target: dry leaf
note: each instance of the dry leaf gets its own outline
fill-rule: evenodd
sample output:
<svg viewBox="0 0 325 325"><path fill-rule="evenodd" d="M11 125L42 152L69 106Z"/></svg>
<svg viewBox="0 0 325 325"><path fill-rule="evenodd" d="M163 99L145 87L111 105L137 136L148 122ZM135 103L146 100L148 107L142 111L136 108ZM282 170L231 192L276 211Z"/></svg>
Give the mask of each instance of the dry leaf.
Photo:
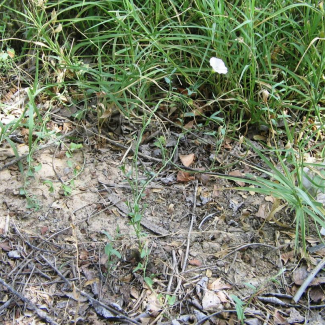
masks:
<svg viewBox="0 0 325 325"><path fill-rule="evenodd" d="M101 281L97 278L92 278L94 279L87 280L83 285L84 287L85 285L85 287L89 285L93 285L94 283L99 284L100 282Z"/></svg>
<svg viewBox="0 0 325 325"><path fill-rule="evenodd" d="M48 227L47 226L43 226L42 228L41 226L41 234L43 235L47 233L48 229Z"/></svg>
<svg viewBox="0 0 325 325"><path fill-rule="evenodd" d="M258 211L255 215L258 217L263 218L261 219L266 219L266 204L262 204L259 206L259 210Z"/></svg>
<svg viewBox="0 0 325 325"><path fill-rule="evenodd" d="M207 269L206 271L206 275L209 279L212 275L212 271L209 269Z"/></svg>
<svg viewBox="0 0 325 325"><path fill-rule="evenodd" d="M222 303L228 303L229 301L229 300L226 294L222 291L219 291L216 293Z"/></svg>
<svg viewBox="0 0 325 325"><path fill-rule="evenodd" d="M292 251L285 253L281 254L281 260L283 261L284 265L287 264L288 261L294 258L295 254L294 255L294 251Z"/></svg>
<svg viewBox="0 0 325 325"><path fill-rule="evenodd" d="M309 296L313 302L325 301L325 295L323 290L319 287L313 287L315 288L311 288L309 292Z"/></svg>
<svg viewBox="0 0 325 325"><path fill-rule="evenodd" d="M294 270L293 273L292 279L296 285L301 285L308 276L307 268L305 265Z"/></svg>
<svg viewBox="0 0 325 325"><path fill-rule="evenodd" d="M194 120L191 121L184 125L184 128L187 129L192 129L194 125Z"/></svg>
<svg viewBox="0 0 325 325"><path fill-rule="evenodd" d="M195 156L192 152L192 154L186 155L179 155L179 157L182 163L185 167L188 167L193 163Z"/></svg>
<svg viewBox="0 0 325 325"><path fill-rule="evenodd" d="M11 248L8 244L7 242L4 242L0 243L0 248L4 250L5 252L9 252L11 249Z"/></svg>
<svg viewBox="0 0 325 325"><path fill-rule="evenodd" d="M276 310L273 317L274 317L274 324L277 325L289 325L289 324L286 319L286 318L283 317L278 310Z"/></svg>
<svg viewBox="0 0 325 325"><path fill-rule="evenodd" d="M62 30L62 25L60 22L59 24L54 31L54 33L60 33Z"/></svg>
<svg viewBox="0 0 325 325"><path fill-rule="evenodd" d="M212 198L216 198L220 196L220 190L218 186L216 185L214 185L213 188L212 194Z"/></svg>
<svg viewBox="0 0 325 325"><path fill-rule="evenodd" d="M189 264L194 266L198 266L198 267L202 265L202 262L200 260L196 259L191 259L193 260L189 260Z"/></svg>
<svg viewBox="0 0 325 325"><path fill-rule="evenodd" d="M172 202L168 207L167 211L168 211L169 214L172 214L174 211L175 210L174 205Z"/></svg>
<svg viewBox="0 0 325 325"><path fill-rule="evenodd" d="M222 283L221 280L221 278L219 278L213 282L212 283L208 285L208 289L209 289L213 291L221 290L226 289L231 289L232 287L230 285Z"/></svg>
<svg viewBox="0 0 325 325"><path fill-rule="evenodd" d="M130 295L134 298L137 299L140 297L140 293L139 292L135 287L131 287Z"/></svg>
<svg viewBox="0 0 325 325"><path fill-rule="evenodd" d="M224 143L223 142L223 147L226 149L232 149L231 143L232 141L232 139L231 139L227 137L226 136Z"/></svg>
<svg viewBox="0 0 325 325"><path fill-rule="evenodd" d="M197 173L195 176L195 178L199 181L204 185L206 185L209 181L211 177L211 175L207 174Z"/></svg>
<svg viewBox="0 0 325 325"><path fill-rule="evenodd" d="M85 250L81 250L83 251L80 251L79 259L81 260L85 260L88 259L89 255L88 257L88 252Z"/></svg>
<svg viewBox="0 0 325 325"><path fill-rule="evenodd" d="M288 319L286 320L290 323L289 324L303 323L305 321L305 317L301 315L300 314L295 308L290 308L290 315Z"/></svg>
<svg viewBox="0 0 325 325"><path fill-rule="evenodd" d="M270 196L267 196L263 199L265 199L265 201L274 203L275 200L274 197Z"/></svg>
<svg viewBox="0 0 325 325"><path fill-rule="evenodd" d="M254 135L253 138L254 140L259 141L265 141L266 139L266 137L261 135Z"/></svg>
<svg viewBox="0 0 325 325"><path fill-rule="evenodd" d="M195 177L189 173L187 173L189 172L179 171L177 175L177 181L180 182L187 182L195 179Z"/></svg>
<svg viewBox="0 0 325 325"><path fill-rule="evenodd" d="M161 301L156 293L152 292L151 293L151 294L147 296L147 298L148 304L146 308L146 312L149 313L150 316L157 317L162 308ZM150 292L148 289L148 293Z"/></svg>
<svg viewBox="0 0 325 325"><path fill-rule="evenodd" d="M230 177L231 176L238 177L242 177L243 175L239 170L236 170L229 172ZM238 181L240 180L236 181L235 182L235 183L242 187L246 186L244 185L246 184L242 181Z"/></svg>
<svg viewBox="0 0 325 325"><path fill-rule="evenodd" d="M223 306L219 297L213 292L209 290L206 290L204 296L202 300L202 304L203 310L208 310L212 311L219 310L223 310Z"/></svg>

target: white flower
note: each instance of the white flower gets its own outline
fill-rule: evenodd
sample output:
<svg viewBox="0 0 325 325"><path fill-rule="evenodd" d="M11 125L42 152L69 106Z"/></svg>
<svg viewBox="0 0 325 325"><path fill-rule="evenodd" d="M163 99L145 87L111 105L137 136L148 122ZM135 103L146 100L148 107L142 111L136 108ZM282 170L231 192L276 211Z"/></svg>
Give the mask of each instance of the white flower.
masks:
<svg viewBox="0 0 325 325"><path fill-rule="evenodd" d="M210 60L210 64L214 71L220 74L226 74L228 71L227 67L226 67L224 62L220 59L215 57L212 57Z"/></svg>

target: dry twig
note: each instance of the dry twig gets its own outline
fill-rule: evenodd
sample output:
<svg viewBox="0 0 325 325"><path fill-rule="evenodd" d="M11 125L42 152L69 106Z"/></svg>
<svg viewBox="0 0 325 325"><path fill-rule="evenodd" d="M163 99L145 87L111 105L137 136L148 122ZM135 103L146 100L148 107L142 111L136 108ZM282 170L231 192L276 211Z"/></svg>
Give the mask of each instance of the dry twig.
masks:
<svg viewBox="0 0 325 325"><path fill-rule="evenodd" d="M21 299L24 303L28 305L29 309L35 311L38 316L43 319L48 323L52 325L58 325L58 323L56 322L42 310L40 309L33 303L27 298L13 288L8 284L1 278L0 279L0 284L1 284L5 287L12 293Z"/></svg>

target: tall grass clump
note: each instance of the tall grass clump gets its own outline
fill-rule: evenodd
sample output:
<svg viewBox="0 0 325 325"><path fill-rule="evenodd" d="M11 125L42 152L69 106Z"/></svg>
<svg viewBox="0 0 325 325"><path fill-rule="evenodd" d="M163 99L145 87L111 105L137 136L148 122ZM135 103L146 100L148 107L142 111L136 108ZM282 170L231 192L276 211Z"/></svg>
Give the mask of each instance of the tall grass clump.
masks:
<svg viewBox="0 0 325 325"><path fill-rule="evenodd" d="M20 5L20 9L13 9L6 0L1 7L17 19L21 41L7 39L6 44L15 43L21 56L35 55L35 49L40 50L44 63L41 69L46 70L47 82L57 83L60 89L70 86L78 87L84 91L88 98L102 91L109 101L126 114L143 108L141 102L150 103L162 97L169 102L185 96L177 90L182 87L210 104L210 113L220 109L236 124L245 120L270 122L268 118L274 119L285 110L298 117L314 110L319 117L319 102L323 99L324 39L324 10L321 4L317 6L311 1L302 3L258 1L240 2L218 2L210 0L186 1L135 1L131 0L101 1L33 1ZM208 59L214 55L224 60L229 68L228 76L223 79L211 73ZM191 111L191 101L186 98L182 98L183 109ZM268 107L261 99L262 90L269 91ZM51 89L46 83L44 88Z"/></svg>

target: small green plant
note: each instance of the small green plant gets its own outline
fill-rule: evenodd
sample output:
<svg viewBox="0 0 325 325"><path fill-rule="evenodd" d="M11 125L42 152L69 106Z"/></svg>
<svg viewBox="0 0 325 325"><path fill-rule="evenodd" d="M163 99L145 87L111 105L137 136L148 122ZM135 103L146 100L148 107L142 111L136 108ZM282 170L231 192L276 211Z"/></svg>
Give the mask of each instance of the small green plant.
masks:
<svg viewBox="0 0 325 325"><path fill-rule="evenodd" d="M79 150L84 147L83 146L82 144L77 144L73 142L71 142L68 146L63 143L63 144L67 150L66 152L66 156L68 159L67 164L69 168L73 169L73 171L74 175L72 179L68 180L69 181L62 182L62 187L64 195L67 196L71 195L72 191L74 187L74 179L78 177L84 169L79 167L79 165L74 163L70 158L73 158L73 156L77 150Z"/></svg>
<svg viewBox="0 0 325 325"><path fill-rule="evenodd" d="M44 180L43 183L49 186L49 192L52 193L54 192L54 189L53 182L49 180Z"/></svg>
<svg viewBox="0 0 325 325"><path fill-rule="evenodd" d="M262 152L253 145L247 141L249 145L257 154L261 158L268 170L255 166L250 167L269 176L266 178L254 175L246 174L248 178L244 182L255 186L254 191L260 193L267 195L271 195L276 198L288 203L289 206L295 214L294 222L296 227L295 246L297 250L300 240L305 251L306 247L306 234L308 227L308 222L309 218L321 227L325 227L325 211L321 203L316 201L315 197L311 196L308 189L306 189L303 183L304 171L303 173L304 164L302 160L302 155L297 153L291 148L283 150L285 154L285 158L280 154L281 150L272 150L276 155L279 165L275 166ZM251 191L251 187L238 187L239 190ZM229 179L236 179L231 177L226 177ZM290 163L286 163L289 159Z"/></svg>
<svg viewBox="0 0 325 325"><path fill-rule="evenodd" d="M158 137L154 143L155 146L160 149L163 160L164 161L165 161L167 153L166 148L166 138L163 136L159 136L161 137Z"/></svg>
<svg viewBox="0 0 325 325"><path fill-rule="evenodd" d="M166 300L169 306L173 306L175 303L177 299L176 295L168 295L167 293L166 298Z"/></svg>
<svg viewBox="0 0 325 325"><path fill-rule="evenodd" d="M104 251L108 258L107 267L108 265L108 274L112 268L116 265L116 260L113 258L116 257L117 259L121 259L122 257L120 253L120 252L113 248L113 244L112 243L114 240L110 234L106 231L102 231L103 234L105 234L108 240L108 242L105 246L105 247ZM118 226L116 230L117 235L117 239L119 236L119 230Z"/></svg>
<svg viewBox="0 0 325 325"><path fill-rule="evenodd" d="M233 294L230 295L233 300L234 300L237 316L239 321L240 321L243 325L246 318L245 315L245 310L247 306L251 303L254 298L262 289L264 287L270 282L274 283L279 284L278 280L277 278L282 275L285 271L285 269L281 269L277 274L269 278L261 284L258 288L253 285L249 283L244 283L245 286L253 290L253 292L249 299L247 303L246 303L240 299L240 298Z"/></svg>
<svg viewBox="0 0 325 325"><path fill-rule="evenodd" d="M233 295L230 295L233 300L234 300L235 304L236 311L238 319L241 323L242 324L244 324L244 321L246 318L244 314L245 308L245 303L239 298L235 295L231 294Z"/></svg>

